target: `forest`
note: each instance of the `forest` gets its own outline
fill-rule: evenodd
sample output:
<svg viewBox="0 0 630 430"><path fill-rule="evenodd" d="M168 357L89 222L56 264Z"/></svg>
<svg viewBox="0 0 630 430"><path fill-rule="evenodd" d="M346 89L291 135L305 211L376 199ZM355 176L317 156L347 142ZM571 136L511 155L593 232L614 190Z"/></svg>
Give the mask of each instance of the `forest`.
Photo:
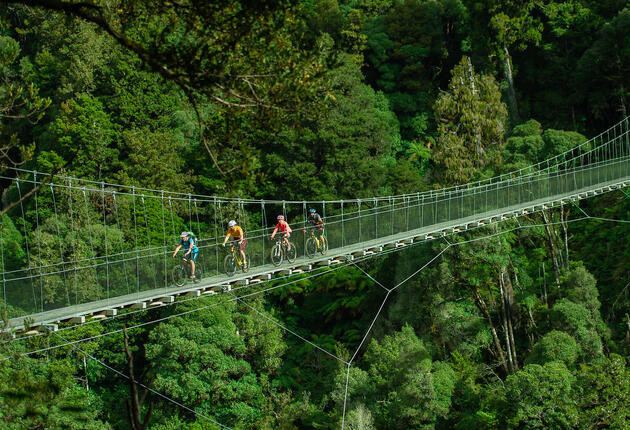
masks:
<svg viewBox="0 0 630 430"><path fill-rule="evenodd" d="M218 0L214 2L146 0L3 0L0 4L0 232L2 285L0 339L0 428L7 429L431 429L630 429L630 244L630 195L625 189L449 237L448 241L431 241L312 277L303 275L267 291L268 285L251 287L247 300L226 300L226 295L205 296L85 324L61 326L59 332L12 339L7 320L51 307L102 298L103 273L76 270L77 261L99 258L115 248L131 254L141 247L175 248L180 230L194 230L202 240L213 228L210 209L200 207L194 223L187 207L174 206L163 238L164 208L143 195L141 210L130 199L112 202L97 193L89 203L84 189L59 193L27 185L33 171L51 184L66 178L167 192L244 199L312 201L383 197L459 186L526 168L572 150L627 117L630 88L630 1L622 0ZM76 268L67 280L50 269L40 297L10 278L57 265ZM246 208L246 232L270 226L264 214ZM130 274L124 265L113 276L156 276L155 266L136 263ZM228 206L218 219L221 226L242 209Z"/></svg>

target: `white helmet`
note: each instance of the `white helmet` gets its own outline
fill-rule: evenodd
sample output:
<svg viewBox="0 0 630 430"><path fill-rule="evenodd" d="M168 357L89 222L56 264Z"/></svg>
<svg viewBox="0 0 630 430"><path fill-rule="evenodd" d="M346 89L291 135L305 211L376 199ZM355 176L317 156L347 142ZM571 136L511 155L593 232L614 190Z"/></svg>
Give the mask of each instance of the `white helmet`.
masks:
<svg viewBox="0 0 630 430"><path fill-rule="evenodd" d="M181 238L184 238L190 235L189 234L187 231L182 231L180 235Z"/></svg>
<svg viewBox="0 0 630 430"><path fill-rule="evenodd" d="M236 225L236 221L234 220L230 220L228 223L228 227L232 227Z"/></svg>

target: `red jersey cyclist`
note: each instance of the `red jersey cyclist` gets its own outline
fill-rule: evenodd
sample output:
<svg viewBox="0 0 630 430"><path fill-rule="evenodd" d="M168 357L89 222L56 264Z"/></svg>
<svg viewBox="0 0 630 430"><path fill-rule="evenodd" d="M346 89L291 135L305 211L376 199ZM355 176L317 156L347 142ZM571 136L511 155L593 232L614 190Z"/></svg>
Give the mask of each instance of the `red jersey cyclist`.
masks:
<svg viewBox="0 0 630 430"><path fill-rule="evenodd" d="M238 243L241 256L244 263L246 260L245 252L244 251L247 243L244 232L241 227L237 225L235 220L230 220L228 223L228 228L226 236L223 243L224 247L230 236L231 236L233 240L233 245L236 245Z"/></svg>
<svg viewBox="0 0 630 430"><path fill-rule="evenodd" d="M277 232L281 232L283 237L283 241L285 242L287 248L285 249L290 250L290 243L288 239L292 230L289 225L285 220L283 215L278 215L277 217L278 223L272 233L271 238L273 239Z"/></svg>

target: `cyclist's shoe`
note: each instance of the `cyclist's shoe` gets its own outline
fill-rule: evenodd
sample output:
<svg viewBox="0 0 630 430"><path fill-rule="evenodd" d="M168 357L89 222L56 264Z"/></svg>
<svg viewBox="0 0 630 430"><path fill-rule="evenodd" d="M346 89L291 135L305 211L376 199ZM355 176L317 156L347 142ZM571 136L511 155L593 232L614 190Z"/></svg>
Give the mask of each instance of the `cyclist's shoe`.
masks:
<svg viewBox="0 0 630 430"><path fill-rule="evenodd" d="M200 283L201 281L199 278L195 277L193 277L192 281L195 283Z"/></svg>

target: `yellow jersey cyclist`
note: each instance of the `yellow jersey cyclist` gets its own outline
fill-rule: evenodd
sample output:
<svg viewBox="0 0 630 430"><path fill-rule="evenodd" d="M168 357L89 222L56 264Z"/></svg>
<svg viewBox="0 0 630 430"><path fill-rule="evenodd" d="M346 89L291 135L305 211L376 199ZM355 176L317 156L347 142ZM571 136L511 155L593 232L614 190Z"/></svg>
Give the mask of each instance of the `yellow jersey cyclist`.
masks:
<svg viewBox="0 0 630 430"><path fill-rule="evenodd" d="M318 214L314 208L309 209L309 214L308 221L310 225L309 229L310 228L314 229L315 234L315 238L317 241L319 246L323 245L321 238L323 234L324 223L322 217Z"/></svg>
<svg viewBox="0 0 630 430"><path fill-rule="evenodd" d="M191 274L190 279L194 282L199 282L195 276L195 262L197 258L199 250L196 243L196 239L192 233L186 231L182 231L180 235L179 243L171 257L175 258L179 250L183 247L185 251L184 256L187 260L191 266Z"/></svg>
<svg viewBox="0 0 630 430"><path fill-rule="evenodd" d="M223 242L224 248L230 236L232 237L234 246L239 245L239 248L242 259L241 261L246 262L245 249L247 242L243 229L239 226L237 224L235 220L230 220L228 223L228 228L226 236Z"/></svg>

